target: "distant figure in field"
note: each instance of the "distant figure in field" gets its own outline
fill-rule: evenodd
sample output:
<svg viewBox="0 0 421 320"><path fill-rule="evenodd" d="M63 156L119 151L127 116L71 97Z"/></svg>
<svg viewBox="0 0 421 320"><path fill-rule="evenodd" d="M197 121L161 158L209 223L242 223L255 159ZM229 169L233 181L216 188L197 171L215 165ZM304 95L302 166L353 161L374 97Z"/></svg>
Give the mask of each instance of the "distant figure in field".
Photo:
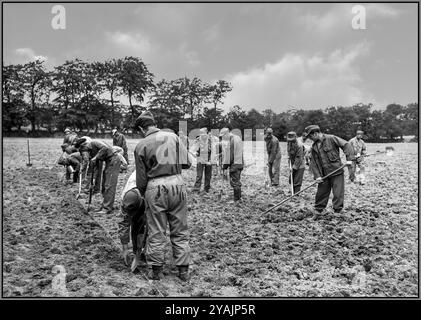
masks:
<svg viewBox="0 0 421 320"><path fill-rule="evenodd" d="M279 141L277 137L273 135L273 131L271 127L266 130L266 135L264 139L266 143L266 148L268 156L268 171L272 186L278 186L279 184L280 165L281 161L281 151Z"/></svg>
<svg viewBox="0 0 421 320"><path fill-rule="evenodd" d="M362 185L365 184L365 174L364 157L363 157L366 153L366 147L365 143L362 138L364 131L358 130L355 137L349 140L349 142L353 148L356 157L356 161L351 165L349 172L349 178L351 182L358 182Z"/></svg>
<svg viewBox="0 0 421 320"><path fill-rule="evenodd" d="M125 136L116 129L114 129L112 130L113 140L113 146L117 146L122 148L123 150L123 156L126 160L128 166L129 163L128 154L128 150Z"/></svg>
<svg viewBox="0 0 421 320"><path fill-rule="evenodd" d="M304 161L305 150L304 146L297 138L297 134L292 131L287 133L287 151L290 163L291 163L292 177L293 181L290 181L292 179L289 177L289 182L293 184L293 190L294 194L300 191L302 183L305 167L305 159Z"/></svg>

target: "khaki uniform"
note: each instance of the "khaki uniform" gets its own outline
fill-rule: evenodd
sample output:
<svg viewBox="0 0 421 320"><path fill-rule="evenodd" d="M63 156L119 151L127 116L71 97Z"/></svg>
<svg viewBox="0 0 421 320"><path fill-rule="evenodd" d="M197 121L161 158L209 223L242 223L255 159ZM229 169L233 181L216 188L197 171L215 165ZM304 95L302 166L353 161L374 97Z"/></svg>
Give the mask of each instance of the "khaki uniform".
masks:
<svg viewBox="0 0 421 320"><path fill-rule="evenodd" d="M189 235L187 221L187 191L181 173L182 168L189 168L191 164L186 148L177 135L154 128L149 130L136 146L134 154L136 169L136 185L141 194L145 196L148 231L148 236L146 250L146 257L148 265L155 266L162 266L165 262L166 230L169 225L174 262L178 266L188 266L191 262L191 254L189 242Z"/></svg>

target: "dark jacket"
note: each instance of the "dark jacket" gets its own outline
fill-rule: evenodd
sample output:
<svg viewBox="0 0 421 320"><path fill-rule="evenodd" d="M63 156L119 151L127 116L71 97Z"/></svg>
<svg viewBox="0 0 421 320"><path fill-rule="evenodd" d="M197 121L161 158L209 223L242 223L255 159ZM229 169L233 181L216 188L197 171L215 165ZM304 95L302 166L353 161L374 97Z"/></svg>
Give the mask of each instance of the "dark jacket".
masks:
<svg viewBox="0 0 421 320"><path fill-rule="evenodd" d="M320 148L317 146L318 142L314 142L311 148L311 157L310 168L313 173L315 179L327 175L342 166L342 161L341 163L339 148L341 148L345 154L348 161L355 159L354 152L352 146L345 140L339 137L333 135L327 134L323 134L322 136ZM338 175L343 174L343 169L342 169L332 175L334 176Z"/></svg>
<svg viewBox="0 0 421 320"><path fill-rule="evenodd" d="M191 165L187 150L182 142L181 144L179 137L173 133L162 131L156 127L148 131L143 139L140 140L135 149L134 154L136 170L136 185L142 195L145 193L148 181L154 178L179 174L181 174L182 169L188 169Z"/></svg>
<svg viewBox="0 0 421 320"><path fill-rule="evenodd" d="M268 155L268 162L272 164L275 160L278 154L280 154L281 150L280 151L279 140L273 135L272 134L270 138L267 136L265 137L266 147Z"/></svg>

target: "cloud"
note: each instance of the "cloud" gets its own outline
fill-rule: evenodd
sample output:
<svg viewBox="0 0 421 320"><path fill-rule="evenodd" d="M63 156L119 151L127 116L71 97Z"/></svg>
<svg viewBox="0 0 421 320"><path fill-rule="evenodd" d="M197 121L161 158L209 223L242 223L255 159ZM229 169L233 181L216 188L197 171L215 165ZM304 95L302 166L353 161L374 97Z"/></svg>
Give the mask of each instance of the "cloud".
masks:
<svg viewBox="0 0 421 320"><path fill-rule="evenodd" d="M139 32L126 33L124 32L116 31L114 32L106 32L106 40L115 47L119 48L118 49L127 53L127 55L134 54L139 56L143 56L147 55L151 53L153 49L151 42L148 37Z"/></svg>
<svg viewBox="0 0 421 320"><path fill-rule="evenodd" d="M278 112L286 109L290 106L307 109L316 108L323 108L333 105L348 105L360 102L372 102L374 97L363 89L363 81L358 68L358 60L367 55L370 47L367 42L363 42L350 49L338 49L326 55L317 54L310 56L299 54L286 54L278 61L274 63L268 63L261 67L251 69L226 76L225 79L233 84L233 91L229 93L225 102L225 109L237 104L245 109L254 108L261 110L270 107Z"/></svg>
<svg viewBox="0 0 421 320"><path fill-rule="evenodd" d="M189 65L192 66L196 66L200 64L201 64L197 51L191 50L188 49L188 47L187 43L183 42L179 47L179 53L181 60L185 62Z"/></svg>
<svg viewBox="0 0 421 320"><path fill-rule="evenodd" d="M219 24L215 24L210 27L206 29L205 30L203 33L203 37L206 43L207 42L214 42L219 38L220 34L220 28Z"/></svg>
<svg viewBox="0 0 421 320"><path fill-rule="evenodd" d="M17 63L25 63L31 61L39 60L43 61L47 61L49 57L41 55L36 55L34 51L30 48L19 48L15 50L16 60Z"/></svg>

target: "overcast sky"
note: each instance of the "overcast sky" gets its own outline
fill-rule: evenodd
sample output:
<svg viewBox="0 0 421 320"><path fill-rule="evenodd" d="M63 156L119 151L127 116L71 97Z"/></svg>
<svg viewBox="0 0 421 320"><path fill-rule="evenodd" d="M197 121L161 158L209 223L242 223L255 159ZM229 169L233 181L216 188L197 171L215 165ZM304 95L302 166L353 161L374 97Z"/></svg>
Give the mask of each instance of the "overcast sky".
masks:
<svg viewBox="0 0 421 320"><path fill-rule="evenodd" d="M224 79L230 81L234 88L225 101L225 109L237 104L246 109L254 108L261 110L270 107L278 113L292 107L310 109L339 105L347 106L358 102L373 103L376 108L382 108L393 102L404 104L417 101L418 92L417 81L418 71L417 4L366 4L366 30L353 30L351 22L355 15L352 11L353 4L226 4L112 4L108 3L90 4L64 4L66 11L66 30L54 30L51 26L53 4L18 4L4 3L3 8L3 60L5 64L26 62L37 57L45 57L49 68L75 58L93 61L129 56L138 56L146 63L157 80L196 76L208 82Z"/></svg>

